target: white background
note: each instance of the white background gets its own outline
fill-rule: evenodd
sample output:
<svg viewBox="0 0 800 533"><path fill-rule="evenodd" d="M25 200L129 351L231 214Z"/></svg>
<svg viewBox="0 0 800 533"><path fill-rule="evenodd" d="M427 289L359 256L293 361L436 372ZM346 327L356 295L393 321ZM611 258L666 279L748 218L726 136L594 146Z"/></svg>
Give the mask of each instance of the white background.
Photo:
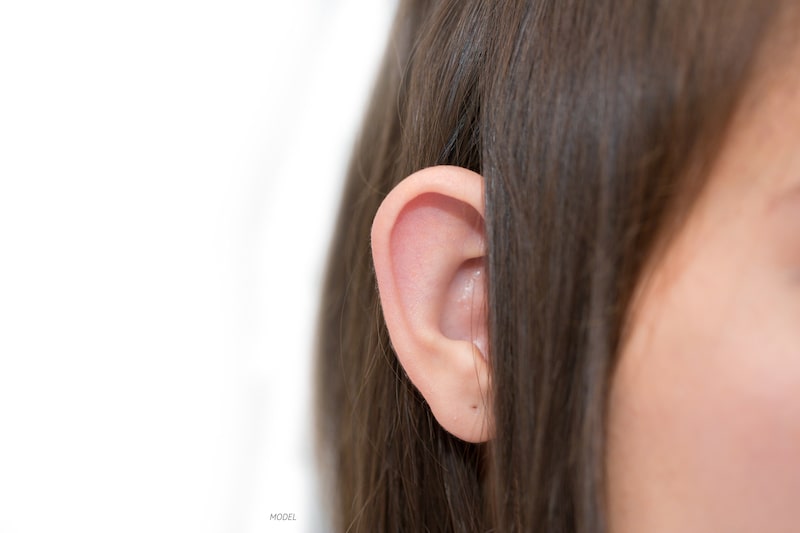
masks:
<svg viewBox="0 0 800 533"><path fill-rule="evenodd" d="M315 495L312 433L309 422L312 336L323 260L348 156L395 8L394 0L210 1L148 0L134 2L27 0L0 2L0 532L241 532L326 530ZM269 521L270 513L294 513L295 523Z"/></svg>

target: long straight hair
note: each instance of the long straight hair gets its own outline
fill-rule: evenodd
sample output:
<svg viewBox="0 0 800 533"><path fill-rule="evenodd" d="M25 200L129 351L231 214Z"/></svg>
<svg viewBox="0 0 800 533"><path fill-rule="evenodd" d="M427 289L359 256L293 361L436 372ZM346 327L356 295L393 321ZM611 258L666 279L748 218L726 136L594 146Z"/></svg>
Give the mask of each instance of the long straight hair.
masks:
<svg viewBox="0 0 800 533"><path fill-rule="evenodd" d="M317 374L320 455L327 478L333 525L338 532L483 531L600 532L606 530L604 452L607 391L617 355L625 337L626 313L640 275L675 232L700 191L752 74L761 44L778 11L778 3L749 0L537 0L533 1L409 0L400 3L389 45L351 164L331 250L320 316ZM382 200L393 187L412 172L439 163L471 168L485 177L489 341L496 437L486 445L466 444L442 430L393 353L381 312L369 247L370 224Z"/></svg>

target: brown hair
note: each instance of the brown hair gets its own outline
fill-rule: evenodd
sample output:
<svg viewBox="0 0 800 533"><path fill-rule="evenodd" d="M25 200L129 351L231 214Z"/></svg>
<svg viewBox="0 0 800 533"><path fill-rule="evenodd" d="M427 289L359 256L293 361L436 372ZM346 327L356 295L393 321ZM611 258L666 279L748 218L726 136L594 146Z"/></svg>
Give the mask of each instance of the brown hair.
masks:
<svg viewBox="0 0 800 533"><path fill-rule="evenodd" d="M323 461L330 478L334 527L340 531L485 531L604 532L604 434L607 388L624 335L626 311L647 262L654 260L697 196L752 73L760 45L776 14L778 3L752 0L539 0L533 1L401 0L390 43L350 168L331 251L321 312L318 361L318 418ZM489 336L496 437L486 445L466 444L441 429L396 359L382 318L369 246L371 221L384 196L409 173L436 164L459 165L485 177Z"/></svg>

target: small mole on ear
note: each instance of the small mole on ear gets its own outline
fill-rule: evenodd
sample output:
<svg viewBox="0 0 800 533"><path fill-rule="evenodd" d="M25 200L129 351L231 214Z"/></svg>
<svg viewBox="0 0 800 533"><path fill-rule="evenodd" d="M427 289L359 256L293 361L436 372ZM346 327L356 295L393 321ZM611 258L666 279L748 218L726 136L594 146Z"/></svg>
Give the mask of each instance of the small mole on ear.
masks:
<svg viewBox="0 0 800 533"><path fill-rule="evenodd" d="M473 405L470 407L474 410L477 410L478 408L478 406L477 405Z"/></svg>

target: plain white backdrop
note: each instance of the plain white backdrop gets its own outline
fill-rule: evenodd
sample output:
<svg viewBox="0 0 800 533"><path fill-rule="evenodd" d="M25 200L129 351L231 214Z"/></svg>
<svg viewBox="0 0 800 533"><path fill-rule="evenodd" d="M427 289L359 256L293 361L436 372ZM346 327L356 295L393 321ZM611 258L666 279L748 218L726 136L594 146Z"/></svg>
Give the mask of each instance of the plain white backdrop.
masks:
<svg viewBox="0 0 800 533"><path fill-rule="evenodd" d="M395 0L194 1L168 0L129 2L28 0L0 2L0 532L216 532L325 531L315 481L310 414L311 351L320 279L346 162L385 43ZM294 513L293 523L269 520L272 513Z"/></svg>

